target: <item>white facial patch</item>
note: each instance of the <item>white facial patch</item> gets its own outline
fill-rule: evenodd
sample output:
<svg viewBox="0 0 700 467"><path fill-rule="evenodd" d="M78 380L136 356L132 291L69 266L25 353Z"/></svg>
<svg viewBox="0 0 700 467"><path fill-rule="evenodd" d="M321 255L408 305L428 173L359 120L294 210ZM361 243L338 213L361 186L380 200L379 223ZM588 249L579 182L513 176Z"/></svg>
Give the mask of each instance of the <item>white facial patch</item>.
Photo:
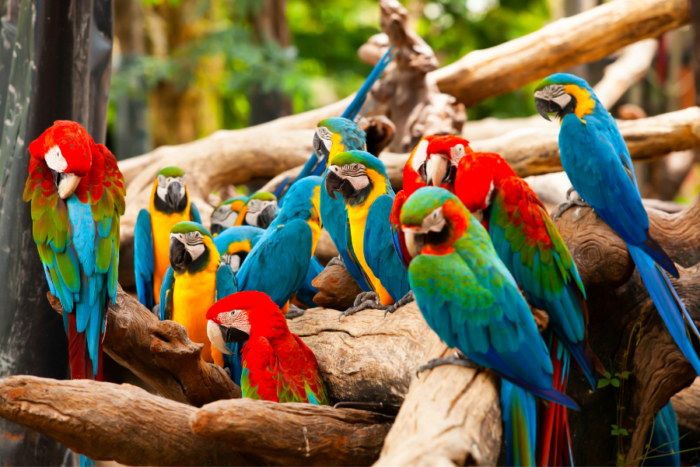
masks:
<svg viewBox="0 0 700 467"><path fill-rule="evenodd" d="M241 259L239 255L235 254L225 254L221 256L221 264L227 265L232 269L234 273L237 273L240 268L241 264Z"/></svg>
<svg viewBox="0 0 700 467"><path fill-rule="evenodd" d="M58 145L54 145L46 154L44 158L49 168L59 173L63 173L67 167L67 162L63 156L60 149Z"/></svg>
<svg viewBox="0 0 700 467"><path fill-rule="evenodd" d="M442 205L436 209L428 216L423 220L422 224L422 228L424 232L441 232L445 225L445 220L442 211Z"/></svg>
<svg viewBox="0 0 700 467"><path fill-rule="evenodd" d="M564 87L560 85L550 85L545 87L541 90L535 92L534 97L555 102L563 109L569 104L572 98L569 94L565 92Z"/></svg>
<svg viewBox="0 0 700 467"><path fill-rule="evenodd" d="M488 207L491 203L493 193L494 189L494 184L492 180L490 186L490 187L485 200L485 205Z"/></svg>
<svg viewBox="0 0 700 467"><path fill-rule="evenodd" d="M413 156L412 163L412 167L414 171L418 172L420 166L424 163L427 158L427 149L430 143L426 140L422 140L416 148Z"/></svg>
<svg viewBox="0 0 700 467"><path fill-rule="evenodd" d="M231 210L229 205L224 205L215 210L212 216L212 223L227 228L233 226L238 216L237 212Z"/></svg>
<svg viewBox="0 0 700 467"><path fill-rule="evenodd" d="M220 313L217 317L220 323L227 326L236 328L250 335L251 326L246 313L241 310L233 310L229 312Z"/></svg>
<svg viewBox="0 0 700 467"><path fill-rule="evenodd" d="M465 149L463 144L457 144L450 149L450 156L452 165L457 166L459 161L465 154Z"/></svg>
<svg viewBox="0 0 700 467"><path fill-rule="evenodd" d="M166 177L161 174L160 173L157 177L158 184L156 190L156 194L161 200L165 200L170 184L177 182L181 185L179 190L181 198L185 196L186 189L185 182L185 176L181 177Z"/></svg>

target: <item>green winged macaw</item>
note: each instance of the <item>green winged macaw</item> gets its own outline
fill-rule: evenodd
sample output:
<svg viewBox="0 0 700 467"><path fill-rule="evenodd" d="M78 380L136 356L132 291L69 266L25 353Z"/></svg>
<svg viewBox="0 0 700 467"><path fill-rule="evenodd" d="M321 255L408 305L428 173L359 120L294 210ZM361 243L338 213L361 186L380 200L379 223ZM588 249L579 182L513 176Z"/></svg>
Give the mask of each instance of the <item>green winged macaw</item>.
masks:
<svg viewBox="0 0 700 467"><path fill-rule="evenodd" d="M239 291L257 291L266 293L278 306L286 311L289 301L302 285L308 273L322 228L319 207L321 177L310 176L294 184L286 195L286 202L278 215L247 256L237 274Z"/></svg>
<svg viewBox="0 0 700 467"><path fill-rule="evenodd" d="M82 126L72 121L57 121L29 145L30 163L23 199L31 203L33 234L51 293L61 301L65 329L69 339L71 375L73 379L102 379L102 339L105 328L105 316L108 305L115 302L117 291L120 231L120 218L125 208L125 189L123 177L111 152L103 145L95 143Z"/></svg>
<svg viewBox="0 0 700 467"><path fill-rule="evenodd" d="M247 225L254 226L264 229L267 229L277 214L278 212L277 204L277 199L274 194L266 192L257 192L249 197L244 203L239 212L236 220L233 226L243 226Z"/></svg>
<svg viewBox="0 0 700 467"><path fill-rule="evenodd" d="M700 359L686 330L686 324L696 335L700 335L694 323L672 285L667 273L678 279L679 273L673 261L658 243L649 233L649 221L641 199L630 154L614 119L600 102L590 86L585 80L569 74L553 74L540 83L535 92L535 101L538 112L549 121L548 112L556 112L560 119L559 148L563 168L577 193L585 200L575 203L592 207L598 216L612 228L625 242L640 275L667 328L678 346L695 370L700 376Z"/></svg>
<svg viewBox="0 0 700 467"><path fill-rule="evenodd" d="M347 248L352 261L357 265L378 299L368 300L344 312L345 317L362 309L377 306L377 300L389 312L393 312L399 306L412 300L406 271L399 256L394 249L390 219L394 196L384 164L376 157L364 151L352 150L335 155L330 161L324 184L327 192L331 198L336 198L340 193L347 212L346 236ZM364 300L369 297L365 294L357 298Z"/></svg>
<svg viewBox="0 0 700 467"><path fill-rule="evenodd" d="M223 367L224 363L222 354L211 346L207 334L206 312L219 299L237 292L235 275L227 263L222 263L220 255L210 233L200 224L189 221L176 224L171 228L169 255L170 266L167 270L161 290L159 309L160 320L172 320L184 326L192 342L205 344L201 356L206 362L213 362Z"/></svg>
<svg viewBox="0 0 700 467"><path fill-rule="evenodd" d="M229 265L235 274L240 268L247 256L265 232L265 230L257 227L249 226L234 226L226 229L213 239L221 258L221 262Z"/></svg>
<svg viewBox="0 0 700 467"><path fill-rule="evenodd" d="M241 210L250 197L247 196L238 196L226 200L216 206L211 216L210 231L215 238L222 230L233 227Z"/></svg>
<svg viewBox="0 0 700 467"><path fill-rule="evenodd" d="M486 231L453 194L443 188L427 187L417 190L404 204L400 218L408 249L413 259L409 266L409 280L418 305L428 324L448 346L458 348L467 357L454 357L428 363L427 369L446 363L489 368L502 378L501 403L505 429L507 465L535 465L536 407L533 395L573 408L578 408L570 398L553 388L553 369L549 354L526 301L513 277L499 258Z"/></svg>
<svg viewBox="0 0 700 467"><path fill-rule="evenodd" d="M186 176L181 169L174 167L167 167L159 171L152 187L149 209L142 209L138 215L134 233L134 261L136 286L139 302L149 309L153 309L160 299L162 282L170 264L169 257L170 235L172 227L181 222L193 221L201 224L201 217L197 208L190 199L185 180Z"/></svg>
<svg viewBox="0 0 700 467"><path fill-rule="evenodd" d="M315 355L298 336L290 332L285 318L278 306L265 293L253 291L242 291L221 300L212 306L207 313L209 333L213 346L226 354L230 354L230 344L244 344L241 352L242 368L241 386L243 397L283 403L288 402L303 402L319 405L329 405L328 393L323 382Z"/></svg>

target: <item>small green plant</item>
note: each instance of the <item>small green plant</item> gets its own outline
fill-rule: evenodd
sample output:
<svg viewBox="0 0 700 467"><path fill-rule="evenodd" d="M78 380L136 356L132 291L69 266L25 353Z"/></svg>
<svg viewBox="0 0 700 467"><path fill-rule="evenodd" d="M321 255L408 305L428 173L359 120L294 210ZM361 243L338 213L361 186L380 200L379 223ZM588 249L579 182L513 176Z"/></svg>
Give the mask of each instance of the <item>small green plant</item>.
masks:
<svg viewBox="0 0 700 467"><path fill-rule="evenodd" d="M628 371L624 371L620 373L615 373L615 378L607 371L604 378L599 379L597 388L599 389L607 386L611 385L616 388L620 388L620 379L625 380L629 378L630 372Z"/></svg>
<svg viewBox="0 0 700 467"><path fill-rule="evenodd" d="M617 425L612 424L612 429L611 434L615 436L620 436L620 435L624 436L628 436L628 432L627 430L623 428L619 428L618 425Z"/></svg>

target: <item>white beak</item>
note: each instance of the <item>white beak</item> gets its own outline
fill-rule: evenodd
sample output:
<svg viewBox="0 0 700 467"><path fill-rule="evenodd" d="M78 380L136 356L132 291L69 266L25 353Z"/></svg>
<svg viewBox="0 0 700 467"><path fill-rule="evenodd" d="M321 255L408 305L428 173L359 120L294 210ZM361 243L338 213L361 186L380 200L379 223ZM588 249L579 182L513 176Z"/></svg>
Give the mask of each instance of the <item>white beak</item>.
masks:
<svg viewBox="0 0 700 467"><path fill-rule="evenodd" d="M449 161L443 157L436 154L430 157L426 164L426 169L427 185L440 186L447 173L449 166Z"/></svg>
<svg viewBox="0 0 700 467"><path fill-rule="evenodd" d="M207 329L207 334L212 345L220 352L226 355L234 355L226 346L220 329L218 325L211 320L208 320Z"/></svg>
<svg viewBox="0 0 700 467"><path fill-rule="evenodd" d="M59 195L62 199L66 199L72 195L78 186L82 178L72 174L65 174L62 178L60 182L58 187Z"/></svg>
<svg viewBox="0 0 700 467"><path fill-rule="evenodd" d="M425 244L425 233L419 228L415 230L411 229L404 228L404 234L406 246L408 250L410 255L415 258L421 254L422 249Z"/></svg>

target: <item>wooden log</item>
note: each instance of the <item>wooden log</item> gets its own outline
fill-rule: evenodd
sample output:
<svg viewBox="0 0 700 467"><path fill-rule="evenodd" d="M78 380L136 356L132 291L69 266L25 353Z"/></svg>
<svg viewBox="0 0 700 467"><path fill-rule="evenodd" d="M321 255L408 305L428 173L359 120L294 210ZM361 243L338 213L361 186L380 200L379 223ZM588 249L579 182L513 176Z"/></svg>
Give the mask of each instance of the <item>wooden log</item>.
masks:
<svg viewBox="0 0 700 467"><path fill-rule="evenodd" d="M690 22L690 8L687 0L617 0L597 7L571 17L561 19L544 27L533 33L491 48L472 52L456 62L431 73L430 78L434 80L442 92L453 95L468 108L485 99L516 90L527 84L573 66L598 60L620 48L646 38L658 37L665 32Z"/></svg>
<svg viewBox="0 0 700 467"><path fill-rule="evenodd" d="M243 399L217 402L206 406L190 415L190 427L197 436L235 447L238 451L252 455L272 464L313 466L318 465L369 465L377 459L393 417L364 411L348 409L335 409L331 407L297 403L280 404L272 402Z"/></svg>
<svg viewBox="0 0 700 467"><path fill-rule="evenodd" d="M312 285L320 291L313 299L315 303L321 307L334 309L343 311L353 306L356 297L362 290L344 266L335 264L326 267L313 281Z"/></svg>
<svg viewBox="0 0 700 467"><path fill-rule="evenodd" d="M696 378L692 385L672 397L671 400L677 418L680 440L680 447L682 460L691 463L697 456L697 448L700 443L700 378Z"/></svg>

